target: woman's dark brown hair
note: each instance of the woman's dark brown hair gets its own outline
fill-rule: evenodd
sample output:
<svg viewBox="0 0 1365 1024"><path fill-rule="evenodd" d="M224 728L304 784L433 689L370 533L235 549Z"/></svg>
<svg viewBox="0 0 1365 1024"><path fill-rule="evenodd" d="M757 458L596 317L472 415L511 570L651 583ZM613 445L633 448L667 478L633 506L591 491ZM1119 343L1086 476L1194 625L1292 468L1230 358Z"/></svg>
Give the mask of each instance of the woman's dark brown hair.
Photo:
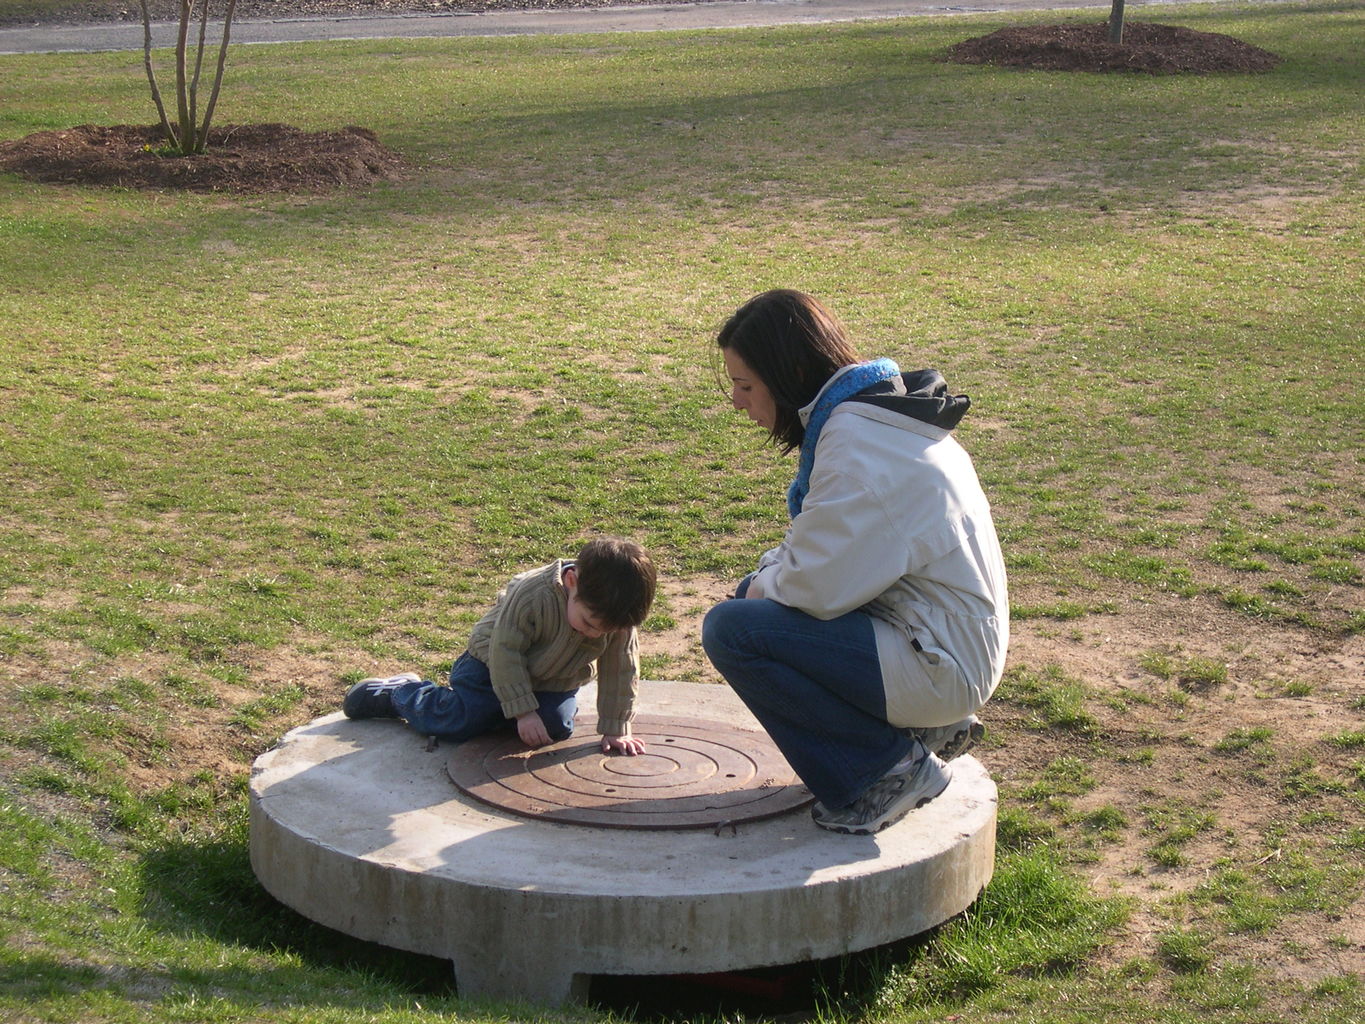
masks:
<svg viewBox="0 0 1365 1024"><path fill-rule="evenodd" d="M811 402L837 369L862 361L838 320L814 298L796 290L782 289L767 291L745 302L725 323L716 337L719 349L733 351L757 375L773 397L777 413L769 437L787 453L799 447L805 431L797 412Z"/></svg>

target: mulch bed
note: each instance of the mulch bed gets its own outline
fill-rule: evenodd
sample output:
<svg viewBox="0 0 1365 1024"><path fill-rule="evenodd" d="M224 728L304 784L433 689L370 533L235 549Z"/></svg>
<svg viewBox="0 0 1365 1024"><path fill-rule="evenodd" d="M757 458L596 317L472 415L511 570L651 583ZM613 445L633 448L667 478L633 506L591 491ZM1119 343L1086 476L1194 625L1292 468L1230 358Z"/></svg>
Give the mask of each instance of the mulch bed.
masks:
<svg viewBox="0 0 1365 1024"><path fill-rule="evenodd" d="M402 177L406 166L402 158L382 145L371 130L353 126L330 132L306 132L282 123L212 126L206 153L190 157L161 155L165 141L160 126L80 126L63 130L41 132L0 144L0 168L43 182L216 192L321 192L341 188L357 188Z"/></svg>
<svg viewBox="0 0 1365 1024"><path fill-rule="evenodd" d="M1270 71L1281 62L1277 55L1228 36L1166 25L1125 21L1122 45L1109 42L1107 21L1096 23L1010 27L951 46L947 59L957 63L1008 66L1038 70L1102 72L1140 72L1156 74L1235 72L1241 73Z"/></svg>

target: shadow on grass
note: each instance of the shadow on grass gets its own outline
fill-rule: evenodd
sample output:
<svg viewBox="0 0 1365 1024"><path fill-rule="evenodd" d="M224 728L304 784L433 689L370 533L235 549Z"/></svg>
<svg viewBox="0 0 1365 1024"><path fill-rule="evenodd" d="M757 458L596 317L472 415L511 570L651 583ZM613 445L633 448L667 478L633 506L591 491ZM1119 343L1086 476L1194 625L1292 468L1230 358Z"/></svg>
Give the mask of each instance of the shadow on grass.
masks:
<svg viewBox="0 0 1365 1024"><path fill-rule="evenodd" d="M147 922L162 931L285 955L281 962L297 957L297 967L283 966L279 969L307 974L320 971L356 972L373 982L427 998L455 996L455 980L449 960L405 952L357 939L314 923L277 901L259 884L250 866L246 836L239 838L169 843L146 852L141 860L142 912Z"/></svg>
<svg viewBox="0 0 1365 1024"><path fill-rule="evenodd" d="M594 976L589 985L589 1002L594 1009L637 1021L765 1019L807 1020L858 1019L890 1009L933 1004L956 1007L1009 976L1066 975L1085 961L1125 916L1121 901L1097 899L1056 861L1044 837L1022 826L1019 815L1005 815L1000 823L997 875L974 905L941 928L857 953L813 962L710 974L653 976ZM163 843L145 853L141 861L142 915L157 930L273 954L279 967L263 971L258 965L167 969L165 982L185 988L260 994L295 1005L391 1006L407 995L433 1010L433 1002L459 996L453 971L446 959L403 952L355 939L314 923L274 900L251 872L244 822L219 837ZM91 968L54 963L35 965L34 985L57 971L66 987L81 981Z"/></svg>
<svg viewBox="0 0 1365 1024"><path fill-rule="evenodd" d="M445 959L399 951L350 937L312 922L275 900L258 882L250 867L246 838L169 842L145 853L141 859L142 915L157 930L285 956L279 968L260 984L293 993L298 1002L306 1002L310 990L331 1001L338 983L327 974L346 973L346 1001L354 1007L390 1005L396 991L425 1000L455 997L458 993L451 964ZM875 1001L889 966L913 958L925 939L913 938L859 953L820 961L723 973L657 976L593 976L588 999L593 1008L641 1021L715 1018L814 1018L833 1008L856 1017ZM221 986L210 970L177 969L166 984ZM61 983L69 986L90 969L53 963L34 974L35 982L48 970L68 975Z"/></svg>

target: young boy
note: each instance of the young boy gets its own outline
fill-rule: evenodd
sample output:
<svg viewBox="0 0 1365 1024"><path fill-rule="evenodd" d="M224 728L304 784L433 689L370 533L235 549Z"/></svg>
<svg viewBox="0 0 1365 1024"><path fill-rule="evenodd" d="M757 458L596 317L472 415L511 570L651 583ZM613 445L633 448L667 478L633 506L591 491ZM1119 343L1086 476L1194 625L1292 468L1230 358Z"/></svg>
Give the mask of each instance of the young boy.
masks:
<svg viewBox="0 0 1365 1024"><path fill-rule="evenodd" d="M452 664L447 687L423 680L415 673L361 681L350 688L342 705L348 718L402 718L418 732L458 742L505 727L513 720L521 740L532 748L568 738L573 732L577 690L596 675L598 683L598 729L603 753L640 754L645 743L629 734L639 673L637 628L646 618L655 594L656 572L650 556L635 542L606 536L586 543L572 562L560 560L515 576L472 631L467 650Z"/></svg>

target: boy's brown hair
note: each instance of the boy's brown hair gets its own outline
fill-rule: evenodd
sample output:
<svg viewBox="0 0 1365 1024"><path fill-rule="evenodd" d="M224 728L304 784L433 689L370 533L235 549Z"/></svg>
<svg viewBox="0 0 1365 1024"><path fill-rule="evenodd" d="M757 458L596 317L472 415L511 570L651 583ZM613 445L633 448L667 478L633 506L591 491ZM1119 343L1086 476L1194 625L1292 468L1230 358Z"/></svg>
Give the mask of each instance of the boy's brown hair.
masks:
<svg viewBox="0 0 1365 1024"><path fill-rule="evenodd" d="M574 563L578 582L577 596L608 629L639 627L646 618L654 600L656 585L656 570L651 558L638 543L616 537L600 537L590 541L581 548Z"/></svg>

